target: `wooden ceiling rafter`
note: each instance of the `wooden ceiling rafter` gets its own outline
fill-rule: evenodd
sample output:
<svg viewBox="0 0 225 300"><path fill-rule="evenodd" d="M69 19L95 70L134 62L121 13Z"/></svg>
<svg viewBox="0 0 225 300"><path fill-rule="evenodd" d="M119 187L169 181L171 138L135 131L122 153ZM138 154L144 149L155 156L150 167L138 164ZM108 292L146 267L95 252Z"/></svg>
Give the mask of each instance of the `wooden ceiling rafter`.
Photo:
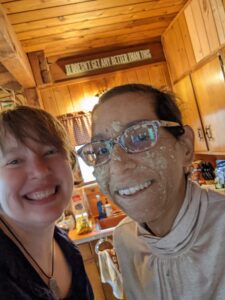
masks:
<svg viewBox="0 0 225 300"><path fill-rule="evenodd" d="M20 84L24 87L31 87L35 86L35 82L33 76L27 57L22 48L14 32L10 23L9 22L7 17L1 4L0 5L0 62Z"/></svg>

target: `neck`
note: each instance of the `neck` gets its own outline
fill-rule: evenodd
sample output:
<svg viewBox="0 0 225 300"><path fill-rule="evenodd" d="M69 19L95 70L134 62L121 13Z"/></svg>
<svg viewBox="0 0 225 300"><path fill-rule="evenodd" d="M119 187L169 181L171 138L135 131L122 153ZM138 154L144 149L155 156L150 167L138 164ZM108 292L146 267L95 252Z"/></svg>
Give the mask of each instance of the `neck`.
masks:
<svg viewBox="0 0 225 300"><path fill-rule="evenodd" d="M44 269L48 271L50 269L52 253L52 244L54 232L54 224L47 227L38 227L26 226L22 224L17 222L6 216L0 215L0 226L4 231L17 245L21 249L20 245L15 239L10 231L11 230L23 246L38 263L41 266L46 266ZM8 230L4 223L7 224L10 230ZM2 218L2 223L1 221Z"/></svg>
<svg viewBox="0 0 225 300"><path fill-rule="evenodd" d="M178 197L174 198L173 205L170 210L165 211L165 213L160 216L157 220L148 222L145 223L146 228L149 232L155 236L162 237L168 234L169 233L178 214L180 210L185 198L186 189L186 185L184 182L178 190L174 195L179 195L179 199Z"/></svg>

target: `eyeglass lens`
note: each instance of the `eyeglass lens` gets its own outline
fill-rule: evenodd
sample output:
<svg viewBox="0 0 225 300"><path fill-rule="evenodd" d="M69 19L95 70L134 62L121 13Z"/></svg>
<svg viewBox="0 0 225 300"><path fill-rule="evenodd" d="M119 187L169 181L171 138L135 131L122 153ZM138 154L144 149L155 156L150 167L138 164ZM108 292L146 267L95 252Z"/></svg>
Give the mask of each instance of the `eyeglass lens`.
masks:
<svg viewBox="0 0 225 300"><path fill-rule="evenodd" d="M119 144L128 152L132 153L136 153L147 150L155 145L157 140L157 131L158 127L153 124L138 124L132 126L128 128L118 137L113 141L112 140L95 142L87 145L83 150L82 156L86 162L90 165L97 165L102 164L108 161L110 157L111 152L115 143Z"/></svg>

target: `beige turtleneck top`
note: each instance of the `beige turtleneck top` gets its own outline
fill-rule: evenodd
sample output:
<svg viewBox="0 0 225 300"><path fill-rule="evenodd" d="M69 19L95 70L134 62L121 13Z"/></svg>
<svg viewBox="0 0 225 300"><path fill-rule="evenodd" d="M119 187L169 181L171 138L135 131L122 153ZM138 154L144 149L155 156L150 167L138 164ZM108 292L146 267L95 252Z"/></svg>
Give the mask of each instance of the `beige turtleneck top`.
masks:
<svg viewBox="0 0 225 300"><path fill-rule="evenodd" d="M184 202L170 232L162 238L155 237L128 217L124 219L114 231L114 243L123 277L125 290L128 300L225 300L225 195L209 190L209 191L202 189L195 183L188 181L186 194Z"/></svg>

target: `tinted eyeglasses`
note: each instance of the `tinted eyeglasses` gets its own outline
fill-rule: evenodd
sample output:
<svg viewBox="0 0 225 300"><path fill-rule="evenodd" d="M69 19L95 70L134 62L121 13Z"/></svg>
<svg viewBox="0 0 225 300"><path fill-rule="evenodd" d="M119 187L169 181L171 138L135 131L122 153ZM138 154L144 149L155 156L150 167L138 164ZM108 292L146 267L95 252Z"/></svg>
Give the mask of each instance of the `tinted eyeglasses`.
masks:
<svg viewBox="0 0 225 300"><path fill-rule="evenodd" d="M137 153L142 152L148 150L156 145L158 138L158 131L160 127L182 127L179 123L170 121L156 120L151 121L142 121L135 124L125 129L121 134L116 137L112 139L106 140L102 140L86 144L81 148L77 152L79 156L83 159L86 164L90 166L98 166L107 163L110 159L110 155L112 151L115 144L119 144L127 153Z"/></svg>

